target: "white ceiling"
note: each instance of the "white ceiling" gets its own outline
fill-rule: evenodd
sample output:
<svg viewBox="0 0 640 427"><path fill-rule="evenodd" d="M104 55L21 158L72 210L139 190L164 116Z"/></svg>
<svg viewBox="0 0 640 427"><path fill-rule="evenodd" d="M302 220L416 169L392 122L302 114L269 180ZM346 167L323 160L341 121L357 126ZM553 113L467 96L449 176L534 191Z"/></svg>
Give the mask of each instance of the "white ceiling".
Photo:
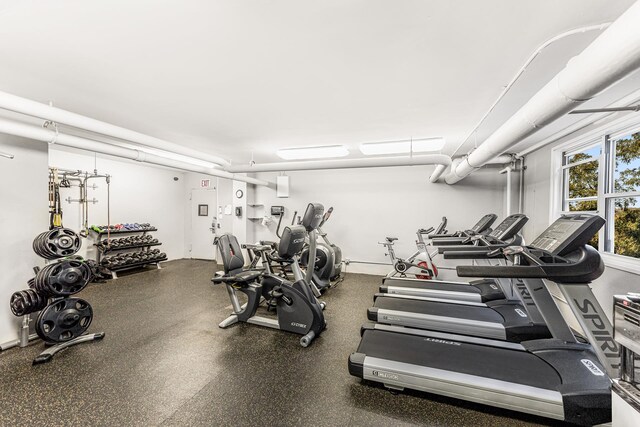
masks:
<svg viewBox="0 0 640 427"><path fill-rule="evenodd" d="M40 101L53 100L58 107L233 159L237 164L248 161L253 151L257 160L275 161L274 149L283 147L345 143L356 156L359 142L442 136L448 140L444 152L453 153L531 53L544 41L568 29L615 20L633 0L548 0L526 1L500 0L403 0L244 0L155 0L11 0L0 0L0 90ZM589 32L561 40L539 56L478 132L478 141L495 129L599 33ZM617 86L613 99L638 88L639 77ZM473 147L472 137L461 151Z"/></svg>

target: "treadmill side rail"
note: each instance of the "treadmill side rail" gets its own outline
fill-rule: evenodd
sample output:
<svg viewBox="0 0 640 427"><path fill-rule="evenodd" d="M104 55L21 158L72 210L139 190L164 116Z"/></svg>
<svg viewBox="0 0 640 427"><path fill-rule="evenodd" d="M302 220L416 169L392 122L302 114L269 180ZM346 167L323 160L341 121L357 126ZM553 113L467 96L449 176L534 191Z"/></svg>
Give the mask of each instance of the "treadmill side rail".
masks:
<svg viewBox="0 0 640 427"><path fill-rule="evenodd" d="M504 326L500 323L433 315L392 310L375 307L368 308L367 316L370 321L378 322L393 325L398 325L415 328L482 337L492 339L503 340L507 340L507 334Z"/></svg>
<svg viewBox="0 0 640 427"><path fill-rule="evenodd" d="M459 373L365 356L363 360L361 354L355 353L349 361L350 372L358 373L358 369L354 369L362 359L361 370L363 379L382 383L388 388L399 390L408 388L503 408L561 420L565 419L562 400L562 396L559 392L466 374Z"/></svg>

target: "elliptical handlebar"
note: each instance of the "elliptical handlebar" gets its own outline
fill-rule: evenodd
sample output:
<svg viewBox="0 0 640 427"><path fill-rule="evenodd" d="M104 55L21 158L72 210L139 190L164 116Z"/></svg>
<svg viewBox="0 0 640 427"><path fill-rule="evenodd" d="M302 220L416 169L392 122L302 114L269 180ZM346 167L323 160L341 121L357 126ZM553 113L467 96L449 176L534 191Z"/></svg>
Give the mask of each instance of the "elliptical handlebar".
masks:
<svg viewBox="0 0 640 427"><path fill-rule="evenodd" d="M324 214L321 222L318 226L318 229L322 227L330 217L333 211L333 207L330 207Z"/></svg>
<svg viewBox="0 0 640 427"><path fill-rule="evenodd" d="M280 227L282 222L283 216L284 218L284 214L283 212L280 216L277 227L276 231L276 235L279 239L280 238L282 237L280 231Z"/></svg>

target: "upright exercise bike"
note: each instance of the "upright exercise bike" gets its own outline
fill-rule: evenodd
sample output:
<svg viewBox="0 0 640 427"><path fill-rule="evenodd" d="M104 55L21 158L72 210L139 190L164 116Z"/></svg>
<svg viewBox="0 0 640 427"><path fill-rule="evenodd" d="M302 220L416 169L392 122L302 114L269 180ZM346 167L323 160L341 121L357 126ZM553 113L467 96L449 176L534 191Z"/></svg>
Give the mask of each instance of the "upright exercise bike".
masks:
<svg viewBox="0 0 640 427"><path fill-rule="evenodd" d="M428 253L427 245L424 239L424 235L429 235L433 234L438 235L446 233L447 218L442 216L442 220L437 228L431 227L428 229L419 229L416 233L417 238L416 243L418 250L410 257L406 259L397 257L393 247L397 238L395 237L385 237L385 242L377 242L386 248L387 252L385 255L389 256L394 269L387 277L392 277L396 275L404 278L408 274L414 275L418 279L428 280L436 278L438 274L438 270L432 259L432 254Z"/></svg>
<svg viewBox="0 0 640 427"><path fill-rule="evenodd" d="M318 301L310 284L304 277L299 265L299 254L303 249L307 233L313 233L322 218L323 207L319 204L310 204L300 226L289 226L284 229L276 254L269 245L259 246L253 245L252 251L264 257L264 269L258 270L244 269L244 257L236 237L230 234L225 234L216 240L224 264L224 275L212 278L213 284L225 284L233 307L233 314L218 325L223 329L238 322L244 322L286 331L303 335L299 343L306 348L326 327L323 311L323 305ZM293 282L274 274L268 261L289 265L294 277ZM275 311L276 318L269 318L255 315L257 310L263 300L267 300L267 307ZM237 294L238 290L246 295L247 302L241 305Z"/></svg>

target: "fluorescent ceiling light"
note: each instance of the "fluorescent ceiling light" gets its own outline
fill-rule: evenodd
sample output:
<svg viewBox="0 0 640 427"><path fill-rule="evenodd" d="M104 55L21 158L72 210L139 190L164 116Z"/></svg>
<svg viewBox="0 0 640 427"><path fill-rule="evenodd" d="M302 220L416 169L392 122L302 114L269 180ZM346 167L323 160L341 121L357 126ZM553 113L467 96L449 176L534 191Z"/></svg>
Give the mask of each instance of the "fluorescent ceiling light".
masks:
<svg viewBox="0 0 640 427"><path fill-rule="evenodd" d="M436 138L428 138L409 140L382 142L366 143L360 144L360 150L363 154L368 155L395 154L399 154L420 153L438 151L444 147L445 139L441 137Z"/></svg>
<svg viewBox="0 0 640 427"><path fill-rule="evenodd" d="M333 145L331 146L303 147L299 148L278 149L276 153L280 158L287 160L320 159L325 158L346 157L349 153L348 149L343 145Z"/></svg>

